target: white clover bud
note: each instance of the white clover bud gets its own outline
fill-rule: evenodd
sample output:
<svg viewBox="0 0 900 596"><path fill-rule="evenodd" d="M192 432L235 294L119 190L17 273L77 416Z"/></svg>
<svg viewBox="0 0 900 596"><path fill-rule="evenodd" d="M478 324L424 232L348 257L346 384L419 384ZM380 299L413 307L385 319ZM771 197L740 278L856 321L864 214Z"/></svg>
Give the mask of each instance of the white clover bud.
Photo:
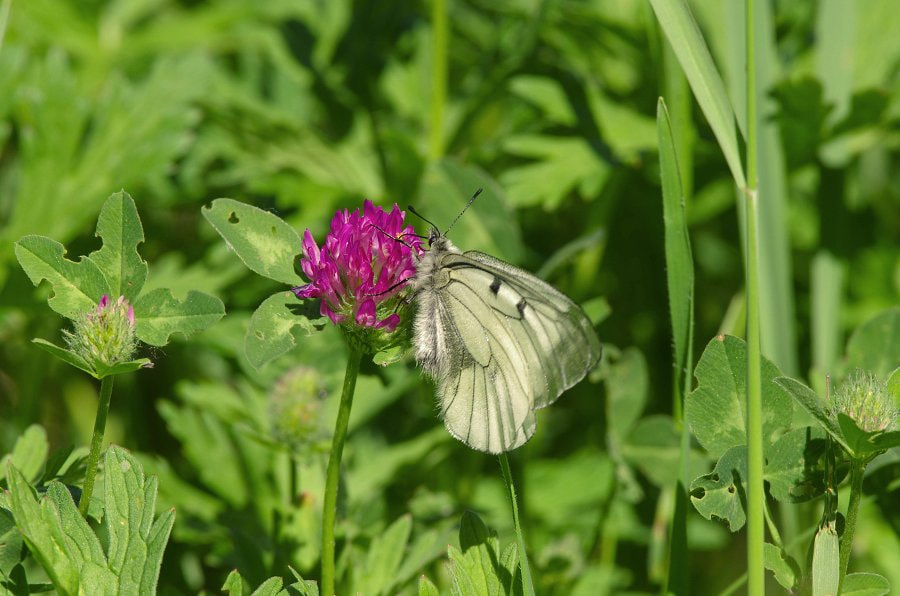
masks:
<svg viewBox="0 0 900 596"><path fill-rule="evenodd" d="M110 366L131 360L136 350L135 321L133 308L122 295L113 303L107 295L103 295L97 307L75 319L73 331L63 332L70 349L94 366Z"/></svg>
<svg viewBox="0 0 900 596"><path fill-rule="evenodd" d="M859 428L867 432L873 432L891 430L897 418L897 410L893 400L888 391L886 383L879 380L877 376L872 373L856 369L840 387L835 394L833 400L836 411L844 414L853 420Z"/></svg>

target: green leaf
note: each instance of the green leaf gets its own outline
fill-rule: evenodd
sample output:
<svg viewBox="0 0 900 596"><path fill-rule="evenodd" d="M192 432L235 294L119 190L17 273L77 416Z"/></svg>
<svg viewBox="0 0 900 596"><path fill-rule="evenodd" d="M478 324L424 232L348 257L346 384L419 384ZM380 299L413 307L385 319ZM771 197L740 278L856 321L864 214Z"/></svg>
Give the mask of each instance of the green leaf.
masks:
<svg viewBox="0 0 900 596"><path fill-rule="evenodd" d="M651 5L657 18L683 69L694 95L714 133L737 186L742 189L747 186L741 160L735 123L735 115L726 93L723 81L713 62L712 58L686 0L651 0Z"/></svg>
<svg viewBox="0 0 900 596"><path fill-rule="evenodd" d="M622 453L626 460L637 466L652 483L661 488L674 485L680 476L679 461L680 436L671 417L663 415L650 415L639 420L627 438L622 448ZM702 473L707 469L707 459L697 450L690 450L690 462L688 467L690 478Z"/></svg>
<svg viewBox="0 0 900 596"><path fill-rule="evenodd" d="M308 335L320 330L327 324L328 319L319 315L314 301L301 302L291 291L281 291L267 298L252 315L244 342L245 352L250 363L257 368L286 353L296 346L295 327L298 327Z"/></svg>
<svg viewBox="0 0 900 596"><path fill-rule="evenodd" d="M746 444L745 425L746 399L746 345L744 341L731 336L718 336L709 342L696 368L697 388L686 397L686 416L694 434L706 450L714 457L720 457L728 448ZM763 430L764 447L771 445L780 431L790 427L792 419L792 407L790 398L783 388L771 382L780 375L778 368L767 359L763 358L762 366Z"/></svg>
<svg viewBox="0 0 900 596"><path fill-rule="evenodd" d="M237 569L233 569L227 577L221 588L222 591L226 591L229 596L242 596L244 584L242 577Z"/></svg>
<svg viewBox="0 0 900 596"><path fill-rule="evenodd" d="M886 383L887 390L892 397L897 408L900 409L900 367L897 367L890 375Z"/></svg>
<svg viewBox="0 0 900 596"><path fill-rule="evenodd" d="M499 542L495 534L490 533L480 518L474 512L466 511L461 520L459 537L460 543L460 551L450 545L449 552L451 561L452 593L462 596L498 596L505 593L503 586L509 584L508 577L502 579L498 576L499 552Z"/></svg>
<svg viewBox="0 0 900 596"><path fill-rule="evenodd" d="M17 528L15 521L10 511L0 507L0 578L9 576L13 568L17 566L21 558L21 553L23 541L22 535ZM2 472L5 476L7 465L2 465Z"/></svg>
<svg viewBox="0 0 900 596"><path fill-rule="evenodd" d="M295 229L274 214L235 200L223 198L214 200L211 205L202 209L203 215L248 268L260 275L283 283L295 286L307 283L295 270L298 256L302 254L302 239Z"/></svg>
<svg viewBox="0 0 900 596"><path fill-rule="evenodd" d="M142 467L136 459L119 446L111 446L106 453L104 469L105 474L104 495L105 510L103 521L109 540L108 553L109 569L119 577L119 588L123 593L144 594L155 594L164 551L175 519L175 512L172 508L153 521L157 491L157 481L155 477L145 478Z"/></svg>
<svg viewBox="0 0 900 596"><path fill-rule="evenodd" d="M646 404L649 381L649 373L646 361L641 351L636 348L630 347L623 351L618 361L610 365L606 380L610 441L617 446L621 446L639 418Z"/></svg>
<svg viewBox="0 0 900 596"><path fill-rule="evenodd" d="M791 430L786 433L766 452L764 478L768 482L771 495L778 501L795 503L807 501L823 494L825 487L825 466L823 457L827 448L824 431L816 426Z"/></svg>
<svg viewBox="0 0 900 596"><path fill-rule="evenodd" d="M766 568L772 571L776 580L783 587L788 590L792 590L796 584L800 576L801 572L799 567L795 560L782 549L770 543L764 543L764 563Z"/></svg>
<svg viewBox="0 0 900 596"><path fill-rule="evenodd" d="M29 481L37 480L44 465L49 451L49 445L46 433L43 427L37 424L32 424L17 439L12 451L0 460L0 480L5 479L7 469L10 464L18 470Z"/></svg>
<svg viewBox="0 0 900 596"><path fill-rule="evenodd" d="M874 573L853 573L845 576L841 589L842 596L883 596L889 594L891 590L891 586L888 580L882 576Z"/></svg>
<svg viewBox="0 0 900 596"><path fill-rule="evenodd" d="M847 346L846 364L844 370L847 374L858 368L870 371L882 379L886 379L900 363L900 307L895 307L882 312L861 325L854 331L849 340Z"/></svg>
<svg viewBox="0 0 900 596"><path fill-rule="evenodd" d="M423 574L419 579L418 588L418 596L441 596L436 586Z"/></svg>
<svg viewBox="0 0 900 596"><path fill-rule="evenodd" d="M657 126L659 138L659 153L662 188L667 282L674 348L675 386L679 392L684 385L683 379L685 371L689 369L689 353L692 343L694 273L692 254L684 207L685 200L668 112L664 101L660 97L657 108Z"/></svg>
<svg viewBox="0 0 900 596"><path fill-rule="evenodd" d="M147 278L148 266L138 253L137 246L144 241L143 228L134 201L128 193L121 191L110 196L101 208L98 219L96 234L103 242L101 249L90 254L88 258L102 271L108 283L111 300L123 295L132 305L140 293Z"/></svg>
<svg viewBox="0 0 900 596"><path fill-rule="evenodd" d="M151 360L147 358L143 358L138 360L123 362L110 366L98 364L96 378L101 379L105 377L128 373L143 368L152 368L153 364Z"/></svg>
<svg viewBox="0 0 900 596"><path fill-rule="evenodd" d="M690 486L691 500L698 512L706 518L720 520L734 533L744 526L746 519L744 503L746 502L747 455L746 446L740 445L728 449L718 461L713 472L695 479Z"/></svg>
<svg viewBox="0 0 900 596"><path fill-rule="evenodd" d="M251 596L279 596L287 593L282 591L283 585L283 578L275 576L277 577L272 577L263 582L257 589L252 592Z"/></svg>
<svg viewBox="0 0 900 596"><path fill-rule="evenodd" d="M838 593L840 572L839 543L837 532L831 523L818 530L814 542L813 556L811 573L812 577L812 596L832 596Z"/></svg>
<svg viewBox="0 0 900 596"><path fill-rule="evenodd" d="M402 515L382 533L374 538L369 548L365 565L362 571L359 585L364 586L367 594L385 594L392 593L390 589L395 585L397 571L403 559L412 528L412 519L410 515Z"/></svg>
<svg viewBox="0 0 900 596"><path fill-rule="evenodd" d="M71 320L97 306L102 295L110 293L110 288L103 274L94 262L87 258L82 258L78 263L65 259L66 250L63 245L49 238L31 235L23 237L15 243L15 253L20 264L34 285L38 285L42 280L46 280L51 284L53 292L47 303L53 310Z"/></svg>
<svg viewBox="0 0 900 596"><path fill-rule="evenodd" d="M83 371L98 379L97 373L89 363L73 351L63 348L40 338L36 338L31 341L42 349L70 365Z"/></svg>
<svg viewBox="0 0 900 596"><path fill-rule="evenodd" d="M853 419L842 413L837 413L838 424L847 443L852 449L851 454L860 457L879 452L900 445L900 431L880 431L868 432L860 428Z"/></svg>
<svg viewBox="0 0 900 596"><path fill-rule="evenodd" d="M142 341L153 346L163 346L167 344L171 335L177 332L187 337L208 327L218 321L225 314L223 302L216 297L196 291L190 291L184 301L177 301L168 289L157 289L141 296L134 305L136 324L136 335Z"/></svg>
<svg viewBox="0 0 900 596"><path fill-rule="evenodd" d="M783 388L796 402L818 421L822 428L836 440L847 452L852 454L853 450L847 442L837 422L827 413L826 406L815 392L804 384L788 377L780 377L775 380L776 384Z"/></svg>

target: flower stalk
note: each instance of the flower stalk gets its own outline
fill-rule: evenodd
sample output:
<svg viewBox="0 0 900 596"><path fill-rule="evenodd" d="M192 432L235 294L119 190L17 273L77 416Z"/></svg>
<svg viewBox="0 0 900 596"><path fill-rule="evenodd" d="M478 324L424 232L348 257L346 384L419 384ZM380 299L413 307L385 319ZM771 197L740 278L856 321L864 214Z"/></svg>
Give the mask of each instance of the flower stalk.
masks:
<svg viewBox="0 0 900 596"><path fill-rule="evenodd" d="M327 469L323 508L322 553L321 562L321 594L329 596L335 594L335 525L341 460L347 433L349 419L356 382L360 367L362 355L361 347L350 340L348 357L343 385Z"/></svg>
<svg viewBox="0 0 900 596"><path fill-rule="evenodd" d="M88 511L96 478L99 460L111 398L114 381L114 376L106 376L101 380L100 397L91 444L84 485L79 504L79 512L86 518Z"/></svg>
<svg viewBox="0 0 900 596"><path fill-rule="evenodd" d="M850 492L847 512L844 529L840 543L840 558L839 593L848 569L849 561L861 497L863 480L866 464L864 460L854 458L851 462L850 479Z"/></svg>

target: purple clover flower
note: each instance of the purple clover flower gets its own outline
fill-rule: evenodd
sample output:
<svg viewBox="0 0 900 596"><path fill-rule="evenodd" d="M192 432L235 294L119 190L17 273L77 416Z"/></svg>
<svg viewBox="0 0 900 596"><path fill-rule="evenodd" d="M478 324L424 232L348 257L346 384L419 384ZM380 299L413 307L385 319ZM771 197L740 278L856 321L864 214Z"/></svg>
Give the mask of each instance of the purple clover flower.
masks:
<svg viewBox="0 0 900 596"><path fill-rule="evenodd" d="M335 324L354 323L358 326L393 332L401 321L400 316L393 311L397 295L404 289L404 281L416 276L415 260L423 251L411 225L404 226L405 213L395 204L389 213L366 199L361 215L358 209L350 213L346 210L339 210L332 219L331 228L320 250L308 229L304 232L301 268L311 283L292 289L299 298L322 298L320 312Z"/></svg>

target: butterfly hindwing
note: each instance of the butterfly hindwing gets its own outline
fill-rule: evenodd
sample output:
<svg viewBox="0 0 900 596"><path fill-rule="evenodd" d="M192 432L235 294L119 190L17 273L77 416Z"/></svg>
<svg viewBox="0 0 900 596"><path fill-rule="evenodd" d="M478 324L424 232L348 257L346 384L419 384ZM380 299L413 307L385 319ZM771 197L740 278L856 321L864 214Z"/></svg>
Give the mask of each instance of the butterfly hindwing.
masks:
<svg viewBox="0 0 900 596"><path fill-rule="evenodd" d="M436 378L441 411L445 424L452 434L474 448L493 453L503 452L519 446L531 437L535 428L534 410L550 404L564 391L582 379L599 359L600 345L585 314L567 297L533 275L483 253L475 252L460 253L453 250L437 256L434 275L437 283L425 291L419 307L419 319L436 327L417 334L431 341L434 361L432 373Z"/></svg>

